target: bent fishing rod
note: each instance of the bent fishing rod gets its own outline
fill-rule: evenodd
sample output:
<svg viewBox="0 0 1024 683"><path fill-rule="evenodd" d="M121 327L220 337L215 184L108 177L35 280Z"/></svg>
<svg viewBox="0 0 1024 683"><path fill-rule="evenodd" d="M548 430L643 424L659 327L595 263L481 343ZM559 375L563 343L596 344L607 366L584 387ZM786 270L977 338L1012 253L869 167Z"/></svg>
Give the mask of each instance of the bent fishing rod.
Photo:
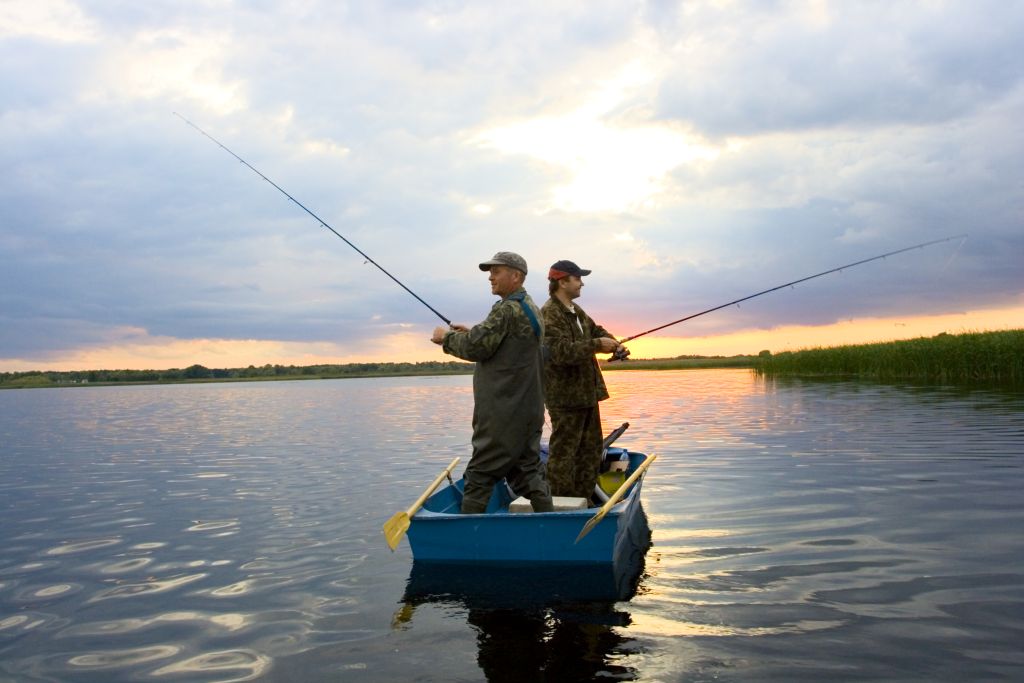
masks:
<svg viewBox="0 0 1024 683"><path fill-rule="evenodd" d="M621 344L651 333L704 315L772 292L846 269L909 251L958 239L966 239L967 234L961 234L914 245L862 260L840 266L812 275L779 285L702 311L619 340Z"/></svg>
<svg viewBox="0 0 1024 683"><path fill-rule="evenodd" d="M320 225L333 233L359 254L364 257L366 261L372 264L436 315L448 325L452 325L451 320L444 316L368 255L303 204L269 178L204 130L179 113L172 112L201 134L206 137L262 178L317 221Z"/></svg>

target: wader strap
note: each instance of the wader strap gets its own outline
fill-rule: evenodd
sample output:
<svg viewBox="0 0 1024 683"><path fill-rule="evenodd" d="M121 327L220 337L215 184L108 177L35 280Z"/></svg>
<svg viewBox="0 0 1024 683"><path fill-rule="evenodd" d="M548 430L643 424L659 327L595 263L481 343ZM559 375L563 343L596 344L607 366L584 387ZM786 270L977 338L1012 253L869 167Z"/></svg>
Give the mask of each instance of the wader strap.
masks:
<svg viewBox="0 0 1024 683"><path fill-rule="evenodd" d="M507 297L513 300L518 301L529 320L536 337L539 339L541 338L541 330L540 325L532 309L525 303L525 294L514 294Z"/></svg>

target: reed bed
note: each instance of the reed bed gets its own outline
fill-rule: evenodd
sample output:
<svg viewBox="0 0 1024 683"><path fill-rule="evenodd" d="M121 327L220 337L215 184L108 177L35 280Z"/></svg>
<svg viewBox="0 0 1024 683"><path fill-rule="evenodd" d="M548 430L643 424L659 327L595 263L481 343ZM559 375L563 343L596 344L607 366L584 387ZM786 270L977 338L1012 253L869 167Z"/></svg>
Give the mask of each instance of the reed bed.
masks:
<svg viewBox="0 0 1024 683"><path fill-rule="evenodd" d="M812 349L774 354L763 352L755 369L758 374L766 376L801 375L841 376L884 380L903 379L955 384L986 382L1024 384L1024 329L1002 331L947 334L901 341Z"/></svg>

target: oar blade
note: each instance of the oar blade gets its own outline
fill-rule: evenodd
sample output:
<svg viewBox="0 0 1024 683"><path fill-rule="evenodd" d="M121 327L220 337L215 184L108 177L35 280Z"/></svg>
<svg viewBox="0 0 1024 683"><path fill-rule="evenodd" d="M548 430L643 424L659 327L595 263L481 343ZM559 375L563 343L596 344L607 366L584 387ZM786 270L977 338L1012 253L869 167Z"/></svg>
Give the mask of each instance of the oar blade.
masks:
<svg viewBox="0 0 1024 683"><path fill-rule="evenodd" d="M625 495L638 480L658 456L653 454L646 458L616 491L603 506L585 525L574 542L575 545L595 527L606 515Z"/></svg>
<svg viewBox="0 0 1024 683"><path fill-rule="evenodd" d="M392 516L383 526L384 535L388 544L392 551L396 549L402 537L410 529L411 518L419 509L425 501L456 466L460 459L456 456L441 474L437 476L434 480L407 511L399 512Z"/></svg>
<svg viewBox="0 0 1024 683"><path fill-rule="evenodd" d="M606 510L602 510L591 518L585 525L573 543L577 543L585 536L602 520L606 513Z"/></svg>
<svg viewBox="0 0 1024 683"><path fill-rule="evenodd" d="M387 543L392 551L396 549L401 539L409 529L410 525L410 517L406 511L401 511L392 516L383 526L383 530Z"/></svg>

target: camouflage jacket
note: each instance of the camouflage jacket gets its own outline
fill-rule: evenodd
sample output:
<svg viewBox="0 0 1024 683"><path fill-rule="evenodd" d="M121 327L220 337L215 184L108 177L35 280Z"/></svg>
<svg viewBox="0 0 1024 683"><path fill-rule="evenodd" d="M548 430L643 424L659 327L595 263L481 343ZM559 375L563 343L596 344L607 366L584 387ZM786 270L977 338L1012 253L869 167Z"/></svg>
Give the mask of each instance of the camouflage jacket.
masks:
<svg viewBox="0 0 1024 683"><path fill-rule="evenodd" d="M529 437L542 429L544 416L541 350L542 324L538 309L524 289L520 289L495 303L486 319L466 332L449 331L444 335L443 346L445 353L476 363L473 380L474 401L473 424L473 460L497 463L520 454ZM522 305L530 307L541 329L536 333Z"/></svg>
<svg viewBox="0 0 1024 683"><path fill-rule="evenodd" d="M595 355L598 347L596 340L601 337L615 337L595 322L578 305L574 305L575 313L571 312L558 299L550 298L542 308L548 357L544 367L545 403L549 409L581 408L594 406L609 396Z"/></svg>

